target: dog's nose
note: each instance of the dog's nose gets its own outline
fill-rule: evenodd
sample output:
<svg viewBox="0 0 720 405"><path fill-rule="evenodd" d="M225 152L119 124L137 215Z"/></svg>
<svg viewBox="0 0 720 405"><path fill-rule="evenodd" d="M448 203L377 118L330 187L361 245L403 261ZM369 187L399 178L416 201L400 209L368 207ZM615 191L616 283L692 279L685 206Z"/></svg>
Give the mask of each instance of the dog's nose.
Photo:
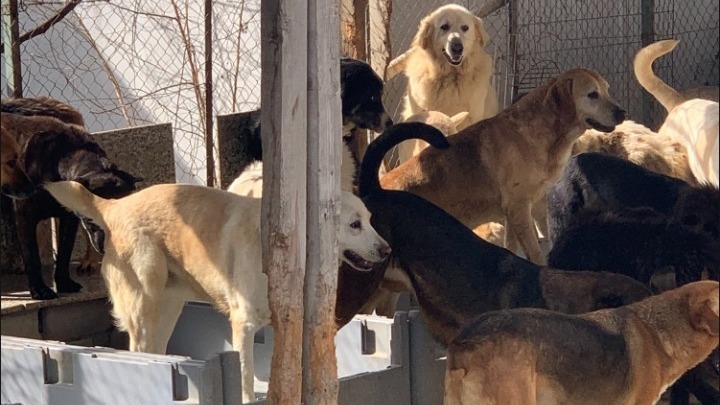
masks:
<svg viewBox="0 0 720 405"><path fill-rule="evenodd" d="M384 259L388 257L391 254L392 250L390 246L389 245L385 245L381 247L378 250L379 255Z"/></svg>
<svg viewBox="0 0 720 405"><path fill-rule="evenodd" d="M616 106L613 112L613 117L616 122L622 122L626 119L627 115L627 112L622 108L618 106Z"/></svg>
<svg viewBox="0 0 720 405"><path fill-rule="evenodd" d="M461 40L453 39L450 44L450 51L454 54L461 54L463 51L463 46L462 42L459 41Z"/></svg>

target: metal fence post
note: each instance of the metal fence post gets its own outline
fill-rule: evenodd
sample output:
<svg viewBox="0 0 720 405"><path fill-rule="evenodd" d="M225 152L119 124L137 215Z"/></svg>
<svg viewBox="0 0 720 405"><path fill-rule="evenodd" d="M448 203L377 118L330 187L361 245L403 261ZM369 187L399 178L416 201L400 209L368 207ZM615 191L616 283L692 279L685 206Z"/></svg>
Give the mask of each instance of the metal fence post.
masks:
<svg viewBox="0 0 720 405"><path fill-rule="evenodd" d="M204 27L205 31L204 39L205 55L205 118L206 164L206 185L209 187L215 187L215 173L214 139L213 126L214 119L213 108L213 77L212 72L213 68L212 59L212 0L205 0L204 13L205 11L205 23Z"/></svg>
<svg viewBox="0 0 720 405"><path fill-rule="evenodd" d="M641 0L641 46L644 47L654 42L655 38L654 16L655 10L655 0ZM640 110L642 115L642 122L648 123L652 120L653 114L653 106L654 98L646 91L641 91L641 106Z"/></svg>

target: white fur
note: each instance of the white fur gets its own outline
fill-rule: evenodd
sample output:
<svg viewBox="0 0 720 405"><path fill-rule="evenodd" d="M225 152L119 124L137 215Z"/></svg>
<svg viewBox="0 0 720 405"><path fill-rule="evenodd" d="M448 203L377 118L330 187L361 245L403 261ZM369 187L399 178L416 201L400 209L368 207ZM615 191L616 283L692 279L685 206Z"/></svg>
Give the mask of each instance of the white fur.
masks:
<svg viewBox="0 0 720 405"><path fill-rule="evenodd" d="M719 144L719 117L720 111L718 102L699 99L690 99L678 105L670 111L664 123L658 132L661 135L668 136L684 145L687 150L690 168L699 183L706 183L718 186L720 153Z"/></svg>
<svg viewBox="0 0 720 405"><path fill-rule="evenodd" d="M209 300L230 317L233 348L241 354L243 402L254 400L253 340L255 331L270 322L267 276L262 272L262 257L260 223L261 200L202 186L171 184L153 186L118 200L105 200L93 195L77 182L48 183L45 188L63 205L93 220L106 231L105 256L101 268L113 303L113 312L120 328L129 331L130 350L164 354L169 339L185 301L195 299ZM340 211L340 229L338 236L340 258L358 270L367 270L367 262L360 269L344 255L349 250L368 262L380 262L390 253L387 244L370 225L370 214L358 197L344 191Z"/></svg>
<svg viewBox="0 0 720 405"><path fill-rule="evenodd" d="M422 20L411 47L400 60L408 80L405 98L405 107L402 114L403 120L422 111L438 111L451 116L465 111L469 112L469 117L457 128L460 130L477 121L496 115L498 111L497 94L491 82L494 69L493 59L484 49L490 39L484 28L482 20L460 5L450 4L436 9ZM451 64L446 55L450 53L450 47L452 39L459 39L463 46L462 60L456 65Z"/></svg>

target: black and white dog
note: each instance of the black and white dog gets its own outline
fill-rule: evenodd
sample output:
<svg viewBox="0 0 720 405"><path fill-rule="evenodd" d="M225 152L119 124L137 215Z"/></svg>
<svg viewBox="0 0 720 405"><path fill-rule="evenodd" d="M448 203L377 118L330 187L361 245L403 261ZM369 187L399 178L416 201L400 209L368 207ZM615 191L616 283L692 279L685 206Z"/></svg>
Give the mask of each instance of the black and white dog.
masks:
<svg viewBox="0 0 720 405"><path fill-rule="evenodd" d="M353 137L356 129L368 129L378 132L382 132L393 123L382 102L384 85L381 79L366 62L355 59L343 57L340 61L340 74L343 126L342 136L344 141L341 182L342 188L347 190L351 189L357 172L358 163L361 159L360 152L353 147ZM261 118L260 109L249 113L250 121L239 136L244 139L243 148L248 158L248 163L262 162ZM229 190L245 195L254 195L251 189L259 190L258 186L262 177L262 167L260 163L254 163L245 170L240 167L242 174L230 186Z"/></svg>

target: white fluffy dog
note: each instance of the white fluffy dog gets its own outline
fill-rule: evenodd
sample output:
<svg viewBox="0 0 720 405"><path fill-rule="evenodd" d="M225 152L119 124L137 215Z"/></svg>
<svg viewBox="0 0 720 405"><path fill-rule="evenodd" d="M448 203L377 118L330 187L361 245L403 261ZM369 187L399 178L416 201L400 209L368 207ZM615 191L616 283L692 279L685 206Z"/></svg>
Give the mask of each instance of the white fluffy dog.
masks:
<svg viewBox="0 0 720 405"><path fill-rule="evenodd" d="M489 36L484 28L482 20L460 5L450 4L438 8L421 20L410 49L388 65L388 79L403 70L408 79L404 103L403 120L422 111L438 111L451 116L465 111L469 111L469 116L457 129L461 130L472 123L495 115L498 111L497 94L491 82L494 69L493 58L483 49L489 43Z"/></svg>
<svg viewBox="0 0 720 405"><path fill-rule="evenodd" d="M719 118L720 108L717 102L700 99L688 99L657 77L652 70L652 63L659 57L672 51L680 41L677 40L662 40L649 45L639 51L635 58L634 65L635 74L640 84L659 101L668 112L668 116L659 130L660 135L668 136L684 145L687 150L690 167L698 182L712 184L717 186L720 168L720 161Z"/></svg>
<svg viewBox="0 0 720 405"><path fill-rule="evenodd" d="M261 199L243 197L221 190L200 186L176 184L155 185L118 200L106 200L92 194L78 182L46 183L45 188L64 206L98 224L107 233L102 271L113 305L113 313L120 327L129 333L131 351L165 353L169 339L186 301L199 299L210 301L221 311L229 316L232 330L232 346L241 356L243 402L254 400L254 378L253 345L255 331L270 322L267 276L263 273L260 222ZM359 271L369 271L375 263L387 259L391 249L371 226L369 212L359 198L345 191L342 201L338 239L340 259Z"/></svg>

